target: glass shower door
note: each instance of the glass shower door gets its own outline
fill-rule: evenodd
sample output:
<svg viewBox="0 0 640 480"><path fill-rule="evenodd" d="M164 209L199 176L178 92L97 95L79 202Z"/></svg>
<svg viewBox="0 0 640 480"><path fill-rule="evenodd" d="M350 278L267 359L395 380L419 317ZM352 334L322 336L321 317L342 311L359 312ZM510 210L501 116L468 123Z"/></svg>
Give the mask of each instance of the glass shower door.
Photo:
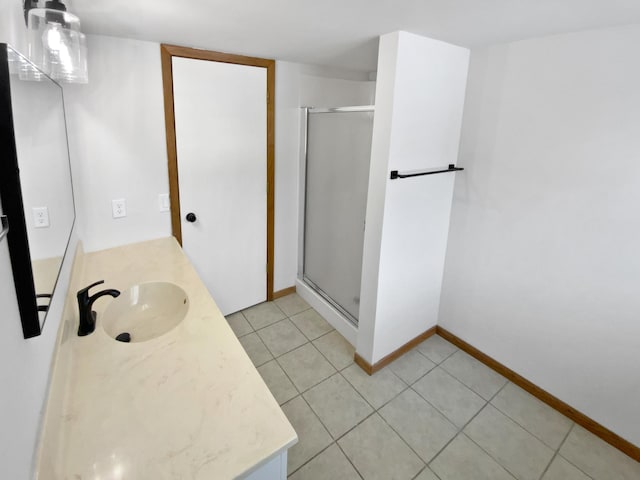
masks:
<svg viewBox="0 0 640 480"><path fill-rule="evenodd" d="M373 111L370 107L367 111L341 111L310 109L308 114L307 131L307 147L303 278L307 284L313 288L345 315L348 319L357 324L359 316L359 308L364 231L373 121Z"/></svg>

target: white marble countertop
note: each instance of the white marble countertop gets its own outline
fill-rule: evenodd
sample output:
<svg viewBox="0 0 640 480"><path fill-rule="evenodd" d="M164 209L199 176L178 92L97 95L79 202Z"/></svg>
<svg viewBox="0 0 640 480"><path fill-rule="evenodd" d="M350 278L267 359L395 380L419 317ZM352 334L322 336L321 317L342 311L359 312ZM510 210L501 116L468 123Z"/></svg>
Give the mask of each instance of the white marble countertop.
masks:
<svg viewBox="0 0 640 480"><path fill-rule="evenodd" d="M297 435L251 362L175 239L167 238L125 246L85 255L83 280L87 284L103 279L105 283L96 289L113 288L123 291L136 284L154 281L167 281L182 287L189 296L190 307L185 318L176 328L157 338L138 343L120 343L109 337L100 326L100 314L112 300L108 297L99 300L93 305L98 314L96 330L87 337L68 336L67 343L73 359L61 412L47 412L47 416L59 415L58 445L43 445L56 452L48 452L47 468L38 472L38 478L97 480L142 479L239 479L297 442Z"/></svg>

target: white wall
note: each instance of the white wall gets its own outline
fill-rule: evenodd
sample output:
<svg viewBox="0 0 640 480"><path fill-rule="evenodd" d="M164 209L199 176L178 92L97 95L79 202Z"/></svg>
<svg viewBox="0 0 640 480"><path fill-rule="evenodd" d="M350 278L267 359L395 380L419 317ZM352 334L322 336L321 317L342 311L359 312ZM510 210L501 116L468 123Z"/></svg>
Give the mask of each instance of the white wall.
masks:
<svg viewBox="0 0 640 480"><path fill-rule="evenodd" d="M36 260L55 258L61 258L66 247L73 222L74 211L63 101L60 87L49 81L37 82L20 80L16 74L11 81L13 119L17 154L19 161L21 178L29 180L22 183L22 192L31 259ZM35 228L32 211L33 207L47 207L49 215L49 228Z"/></svg>
<svg viewBox="0 0 640 480"><path fill-rule="evenodd" d="M0 0L0 11L3 13L0 16L0 42L9 44L15 49L26 55L27 50L26 33L26 29L23 11L22 0Z"/></svg>
<svg viewBox="0 0 640 480"><path fill-rule="evenodd" d="M42 335L28 340L24 340L17 303L8 249L6 240L0 243L0 383L2 390L0 397L0 425L2 432L0 439L0 461L3 479L31 479L34 457L49 380L53 350L61 319L73 257L77 243L77 236L74 231L69 248L70 253L65 259ZM3 0L0 19L0 42L10 43L25 52L23 39L24 21L22 15L21 2Z"/></svg>
<svg viewBox="0 0 640 480"><path fill-rule="evenodd" d="M375 91L375 82L369 81L365 75L360 79L331 78L318 74L317 69L309 69L303 67L300 77L300 106L317 107L339 107L344 106L367 105L373 104Z"/></svg>
<svg viewBox="0 0 640 480"><path fill-rule="evenodd" d="M169 212L159 212L158 194L168 193L168 180L160 54L158 43L88 35L88 53L89 83L85 85L73 84L64 85L71 156L75 159L74 182L78 215L82 229L80 233L86 250L93 251L171 235ZM126 198L127 217L112 219L112 199Z"/></svg>
<svg viewBox="0 0 640 480"><path fill-rule="evenodd" d="M454 173L394 180L389 179L390 170L420 170L441 167L455 162L457 157L469 53L466 49L404 32L397 32L380 37L375 119L374 123L363 263L360 316L357 351L370 365L375 363L435 325L437 321L454 178Z"/></svg>
<svg viewBox="0 0 640 480"><path fill-rule="evenodd" d="M638 253L640 234L640 64L638 60L640 26L634 26L570 34L519 42L473 51L459 159L466 172L457 176L439 324L633 443L640 445L638 410L640 403L640 294L640 257Z"/></svg>
<svg viewBox="0 0 640 480"><path fill-rule="evenodd" d="M88 85L65 85L71 155L79 160L76 166L76 191L83 243L87 251L91 251L171 235L170 214L158 212L158 194L168 192L168 178L159 44L112 37L88 35L90 81ZM328 71L322 68L278 61L276 65L276 133L275 242L274 290L281 290L294 285L297 271L298 199L298 178L300 155L300 102L319 101L338 105L342 101L371 103L374 82L364 81L367 75ZM112 219L111 200L124 197L127 201L127 218ZM346 78L330 77L339 74Z"/></svg>
<svg viewBox="0 0 640 480"><path fill-rule="evenodd" d="M297 272L298 226L298 188L300 141L300 90L299 65L295 63L276 61L275 110L275 214L274 223L274 292L294 286Z"/></svg>

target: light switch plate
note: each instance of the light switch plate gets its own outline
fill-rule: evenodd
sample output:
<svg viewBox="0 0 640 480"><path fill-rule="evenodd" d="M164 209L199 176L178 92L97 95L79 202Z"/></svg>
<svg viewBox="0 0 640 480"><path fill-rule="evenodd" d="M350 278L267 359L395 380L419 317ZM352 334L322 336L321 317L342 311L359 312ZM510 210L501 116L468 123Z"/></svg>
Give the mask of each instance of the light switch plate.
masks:
<svg viewBox="0 0 640 480"><path fill-rule="evenodd" d="M169 194L159 194L158 198L159 206L159 211L162 212L169 212L170 210L170 203Z"/></svg>
<svg viewBox="0 0 640 480"><path fill-rule="evenodd" d="M119 218L126 217L126 203L125 199L116 199L112 200L112 210L113 218Z"/></svg>
<svg viewBox="0 0 640 480"><path fill-rule="evenodd" d="M36 228L48 228L50 225L49 215L48 211L48 207L32 207L34 226Z"/></svg>

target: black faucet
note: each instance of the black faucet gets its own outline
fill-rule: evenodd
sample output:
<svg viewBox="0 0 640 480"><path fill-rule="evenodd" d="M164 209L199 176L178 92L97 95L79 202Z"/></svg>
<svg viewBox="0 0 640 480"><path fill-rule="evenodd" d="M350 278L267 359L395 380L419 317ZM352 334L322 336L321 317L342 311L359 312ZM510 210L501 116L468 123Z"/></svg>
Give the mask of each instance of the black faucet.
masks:
<svg viewBox="0 0 640 480"><path fill-rule="evenodd" d="M103 290L89 297L89 289L104 283L103 279L77 292L77 296L79 311L79 321L78 336L85 336L91 333L95 330L96 320L96 312L91 310L93 303L100 297L108 295L115 298L120 295L120 291L113 289L109 289Z"/></svg>

